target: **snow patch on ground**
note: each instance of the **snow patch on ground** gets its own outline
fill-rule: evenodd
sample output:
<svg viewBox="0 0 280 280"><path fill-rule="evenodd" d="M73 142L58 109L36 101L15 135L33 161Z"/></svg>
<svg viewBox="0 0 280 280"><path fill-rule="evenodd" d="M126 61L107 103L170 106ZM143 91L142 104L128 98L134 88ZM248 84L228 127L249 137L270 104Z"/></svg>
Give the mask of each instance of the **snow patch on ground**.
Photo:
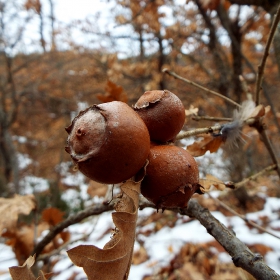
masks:
<svg viewBox="0 0 280 280"><path fill-rule="evenodd" d="M173 228L163 227L158 231L147 236L141 233L137 236L142 241L148 255L148 260L138 265L131 265L129 280L141 280L146 274L156 274L162 266L167 265L172 258L180 251L181 246L187 243L203 243L214 240L212 236L208 234L205 228L196 220L189 220L179 219ZM59 256L52 257L58 261L54 267L54 272L59 272L59 275L53 277L52 280L65 280L75 273L77 273L76 280L87 279L82 269L73 265L67 255L67 250L79 245L94 245L101 248L109 241L114 227L112 220L111 212L107 212L98 216L88 218L84 222L70 226L68 229L71 233L71 243L67 248L62 250ZM273 251L266 253L265 260L268 265L278 273L280 273L280 243L278 239L266 233L261 233L255 229L249 229L244 221L240 218L236 216L231 217L225 216L220 212L214 211L213 216L226 226L232 228L238 238L247 245L259 243L271 247ZM245 216L251 220L258 222L261 216L268 216L271 221L266 227L277 235L279 235L279 231L271 229L279 226L280 198L268 197L263 210L253 213L249 213ZM8 267L17 265L16 259L11 247L0 243L0 272L6 271L0 275L0 280L11 280L8 271ZM23 180L25 193L33 193L34 190L41 191L48 188L48 184L47 180L30 176L28 176ZM82 194L69 190L64 193L63 198L68 200L74 201L78 193L82 197L86 191L86 184L83 183L81 177L77 176L72 182L77 179L81 184ZM139 211L139 221L148 217L156 211L150 207ZM231 257L225 252L221 253L217 252L220 262L231 262ZM155 223L151 223L141 228L137 228L138 232L153 231L155 227ZM91 202L101 203L102 198L93 198ZM79 239L88 235L88 241L80 241ZM140 246L137 241L135 244L135 251Z"/></svg>
<svg viewBox="0 0 280 280"><path fill-rule="evenodd" d="M48 190L49 188L49 181L43 178L32 176L26 176L21 180L20 184L21 184L22 195L37 193L43 192Z"/></svg>

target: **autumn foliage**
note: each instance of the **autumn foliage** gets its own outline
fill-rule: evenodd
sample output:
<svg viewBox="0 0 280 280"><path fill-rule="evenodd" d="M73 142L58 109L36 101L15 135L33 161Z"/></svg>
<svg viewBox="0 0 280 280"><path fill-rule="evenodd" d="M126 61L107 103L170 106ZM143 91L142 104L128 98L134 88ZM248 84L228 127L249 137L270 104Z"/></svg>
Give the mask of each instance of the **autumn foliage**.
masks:
<svg viewBox="0 0 280 280"><path fill-rule="evenodd" d="M280 36L278 28L273 29L273 17L278 7L277 1L194 0L177 3L168 0L110 1L110 15L114 28L101 26L99 14L65 25L55 18L53 1L29 0L19 6L17 0L0 1L1 22L0 83L0 225L1 243L8 245L19 265L9 268L12 279L47 279L60 273L53 268L65 256L77 266L83 267L88 279L128 279L130 265L144 264L150 256L143 240L166 227L173 228L180 223L187 224L199 218L187 208L189 199L193 197L195 202L212 211L218 211L227 217L240 216L249 228L279 238L279 226L272 226L271 218L264 214L256 220L247 219L246 213L262 211L270 198L279 199L279 145L280 121L279 76L280 70ZM253 273L250 269L261 265L266 271L265 262L257 258L248 264L241 258L241 265L232 255L233 263L220 264L218 255L229 251L217 237L216 241L197 244L185 243L174 253L172 245L168 249L173 256L170 262L143 279L148 280L155 276L170 279L189 277L187 279L251 279ZM112 210L113 227L110 239L102 249L93 244L74 246L75 242L90 242L88 234L84 233L76 240L71 225L91 221L101 213ZM86 130L90 121L83 123L86 127L73 128L80 116L98 109L108 126L106 132L102 137ZM265 256L276 249L263 244L248 244L248 251ZM77 139L91 147L93 137L101 148L98 155L86 149L76 149ZM122 104L126 109L117 118L114 106L111 120L105 111L109 104ZM155 211L144 218L138 219L138 209L150 208L168 210L162 214ZM28 38L28 24L39 26L36 39ZM182 150L189 155L170 164L171 158ZM160 164L157 149L170 150ZM168 188L174 183L173 189L163 194L150 188ZM78 33L86 40L82 43L76 41L72 35ZM126 175L124 170L133 161L137 163ZM196 171L191 180L186 180L187 174L190 169ZM111 134L119 134L118 142L108 140ZM106 236L110 230L108 225L99 238ZM249 272L241 272L233 265L240 266ZM76 270L69 279L78 279ZM184 163L187 157L191 157L189 165ZM86 134L90 136L86 142L82 137ZM133 251L134 244L139 244L138 250ZM124 121L121 133L118 124ZM119 167L114 175L114 165ZM117 179L107 179L113 174ZM111 163L113 152L117 154ZM275 212L279 220L279 208ZM131 124L134 129L126 131ZM275 20L279 20L279 10ZM157 132L158 123L162 125Z"/></svg>

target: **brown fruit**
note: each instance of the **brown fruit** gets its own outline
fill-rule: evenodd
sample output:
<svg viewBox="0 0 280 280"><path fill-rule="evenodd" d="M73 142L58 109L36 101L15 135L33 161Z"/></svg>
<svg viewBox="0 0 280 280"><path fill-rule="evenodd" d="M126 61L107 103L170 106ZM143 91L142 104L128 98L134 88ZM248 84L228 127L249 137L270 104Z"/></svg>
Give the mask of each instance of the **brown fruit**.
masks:
<svg viewBox="0 0 280 280"><path fill-rule="evenodd" d="M94 105L79 113L72 122L70 126L65 129L69 135L67 141L67 146L65 149L71 156L80 171L92 180L108 184L119 183L130 178L136 174L139 169L144 165L148 156L150 147L150 139L148 131L142 119L127 104L118 101L114 101L98 105Z"/></svg>
<svg viewBox="0 0 280 280"><path fill-rule="evenodd" d="M176 207L185 207L193 194L199 187L199 173L197 164L193 157L184 149L176 146L164 145L159 145L157 146L152 146L148 157L149 163L146 169L146 175L141 184L141 193L149 200L156 204L157 208Z"/></svg>
<svg viewBox="0 0 280 280"><path fill-rule="evenodd" d="M184 125L185 119L185 109L180 99L176 95L171 92L167 90L154 90L152 91L147 91L142 95L134 106L134 109L140 116L144 121L148 129L150 134L151 140L161 142L165 142L172 141L180 131Z"/></svg>

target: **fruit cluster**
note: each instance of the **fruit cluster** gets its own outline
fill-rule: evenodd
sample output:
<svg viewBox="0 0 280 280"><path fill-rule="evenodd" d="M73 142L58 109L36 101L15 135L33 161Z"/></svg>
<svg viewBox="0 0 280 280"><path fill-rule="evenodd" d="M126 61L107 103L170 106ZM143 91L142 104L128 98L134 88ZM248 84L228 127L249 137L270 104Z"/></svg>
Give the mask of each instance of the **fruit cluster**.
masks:
<svg viewBox="0 0 280 280"><path fill-rule="evenodd" d="M148 164L145 170L145 176L141 183L141 193L149 200L156 204L157 208L176 207L185 207L190 198L198 189L199 174L197 164L193 157L184 149L171 144L184 125L185 119L185 109L180 99L174 94L166 90L146 91L132 108L123 102L115 101L92 106L81 112L75 117L70 126L66 128L68 135L66 150L80 171L90 179L107 184L119 183L139 174L148 159Z"/></svg>

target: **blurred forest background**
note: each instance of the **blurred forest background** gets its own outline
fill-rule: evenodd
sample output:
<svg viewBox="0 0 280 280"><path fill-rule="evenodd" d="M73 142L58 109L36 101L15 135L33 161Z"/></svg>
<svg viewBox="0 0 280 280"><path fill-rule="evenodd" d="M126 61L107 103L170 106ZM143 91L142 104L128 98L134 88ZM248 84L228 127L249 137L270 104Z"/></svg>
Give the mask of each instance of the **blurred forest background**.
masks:
<svg viewBox="0 0 280 280"><path fill-rule="evenodd" d="M49 207L60 209L66 215L84 209L86 202L81 194L75 206L63 199L62 193L70 189L80 192L80 185L66 178L75 173L69 156L64 150L67 135L65 129L77 113L90 105L118 99L132 105L146 90L167 89L179 96L187 109L198 108L198 116L232 117L234 106L217 97L162 72L165 67L190 80L230 98L239 103L247 99L249 93L254 94L258 67L263 56L273 17L280 1L242 0L177 0L108 0L108 21L104 22L101 12L92 11L92 16L66 24L55 17L56 0L0 0L0 197L10 197L16 194L36 194L38 213ZM259 171L273 163L257 132L249 127L244 129L246 143L234 148L224 147L220 180L237 182ZM279 137L280 129L280 27L279 24L266 65L260 103L272 107L265 121L268 136L273 144L278 160L280 153ZM232 202L242 211L251 211L256 202L250 204L250 195L244 187L233 194ZM269 189L268 196L279 196L279 178L266 176L262 179ZM215 125L213 121L197 121L188 116L184 130ZM89 188L88 193L93 196L97 194L96 185L84 179ZM204 175L212 170L201 170ZM246 81L246 89L240 76Z"/></svg>

